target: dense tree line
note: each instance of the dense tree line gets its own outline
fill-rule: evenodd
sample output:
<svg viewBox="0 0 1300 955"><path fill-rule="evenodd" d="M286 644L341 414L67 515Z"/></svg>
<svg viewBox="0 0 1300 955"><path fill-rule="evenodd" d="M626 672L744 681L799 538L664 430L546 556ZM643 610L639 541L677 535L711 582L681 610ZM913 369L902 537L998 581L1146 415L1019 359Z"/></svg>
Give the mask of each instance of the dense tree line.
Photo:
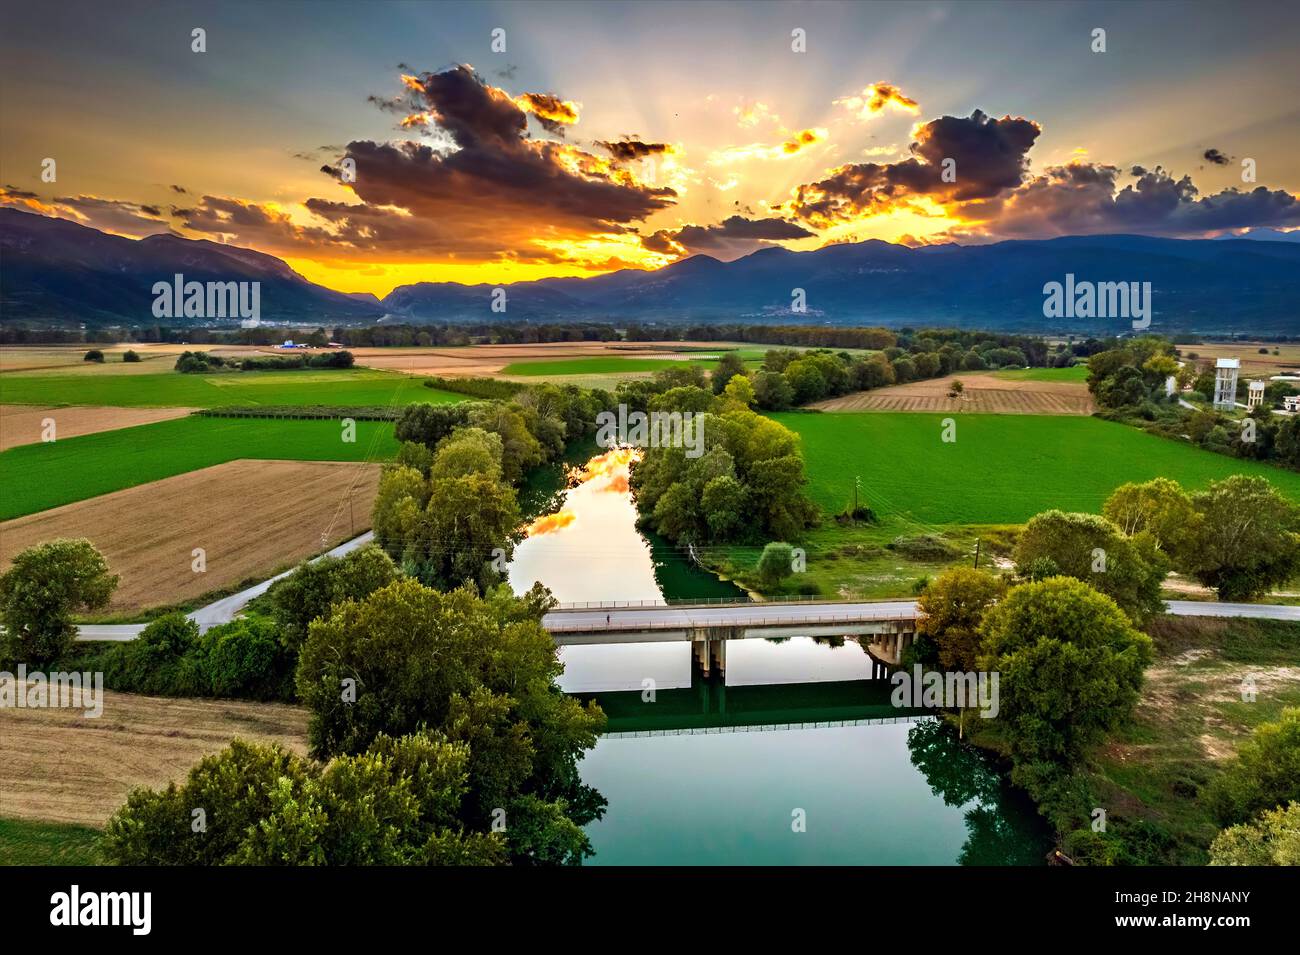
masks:
<svg viewBox="0 0 1300 955"><path fill-rule="evenodd" d="M251 371L317 369L344 369L353 367L355 359L351 351L339 350L313 354L236 358L226 358L204 351L187 351L178 356L173 369L182 373L207 373L226 370Z"/></svg>

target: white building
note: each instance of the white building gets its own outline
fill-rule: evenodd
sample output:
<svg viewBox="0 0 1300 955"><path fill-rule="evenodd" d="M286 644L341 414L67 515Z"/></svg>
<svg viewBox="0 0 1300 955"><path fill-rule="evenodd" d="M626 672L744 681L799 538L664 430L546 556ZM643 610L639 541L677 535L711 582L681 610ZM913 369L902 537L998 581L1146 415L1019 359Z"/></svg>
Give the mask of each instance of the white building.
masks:
<svg viewBox="0 0 1300 955"><path fill-rule="evenodd" d="M1212 405L1217 409L1235 409L1235 400L1240 364L1239 358L1219 358L1216 363L1216 371L1215 392Z"/></svg>
<svg viewBox="0 0 1300 955"><path fill-rule="evenodd" d="M1283 402L1284 410L1291 412L1300 412L1300 396L1288 396L1283 398Z"/></svg>

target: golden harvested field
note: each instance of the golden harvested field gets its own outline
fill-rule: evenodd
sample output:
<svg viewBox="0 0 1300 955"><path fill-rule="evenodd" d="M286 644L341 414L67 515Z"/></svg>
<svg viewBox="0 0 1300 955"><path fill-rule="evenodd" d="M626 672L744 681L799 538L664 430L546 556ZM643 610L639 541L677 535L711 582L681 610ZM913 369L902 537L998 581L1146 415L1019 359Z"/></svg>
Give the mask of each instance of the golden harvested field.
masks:
<svg viewBox="0 0 1300 955"><path fill-rule="evenodd" d="M277 744L305 756L307 749L307 710L292 705L236 701L150 697L104 690L102 715L88 719L81 708L0 709L0 817L102 826L135 786L162 787L172 781L181 781L201 757L221 750L234 738Z"/></svg>
<svg viewBox="0 0 1300 955"><path fill-rule="evenodd" d="M0 374L47 375L61 376L84 373L141 374L157 374L172 369L177 355L193 346L131 343L112 345L66 345L0 346ZM105 363L85 362L84 355L92 347L101 350L105 356ZM133 350L142 358L139 363L127 363L121 360L126 350Z"/></svg>
<svg viewBox="0 0 1300 955"><path fill-rule="evenodd" d="M42 441L46 419L53 419L56 439L65 438L152 423L184 416L194 410L189 408L61 407L57 408L22 405L0 405L0 451L21 445L36 443Z"/></svg>
<svg viewBox="0 0 1300 955"><path fill-rule="evenodd" d="M1225 357L1241 359L1241 377L1246 378L1285 373L1300 373L1300 344L1282 344L1254 341L1248 342L1180 345L1179 350L1185 360L1192 354L1198 355L1197 362ZM1267 354L1259 354L1259 348L1267 348ZM1279 355L1273 355L1274 348L1278 351Z"/></svg>
<svg viewBox="0 0 1300 955"><path fill-rule="evenodd" d="M974 413L1091 415L1095 408L1086 386L1083 382L1016 380L1001 379L989 374L964 373L941 379L931 379L846 395L814 404L813 408L829 411L967 412ZM948 398L952 382L958 379L963 382L965 392L958 398Z"/></svg>
<svg viewBox="0 0 1300 955"><path fill-rule="evenodd" d="M632 357L690 358L690 349L723 349L736 346L715 342L573 342L431 348L351 348L358 366L405 372L409 374L469 377L492 376L513 362L599 357Z"/></svg>
<svg viewBox="0 0 1300 955"><path fill-rule="evenodd" d="M119 613L179 603L256 578L260 580L367 530L381 469L378 464L239 460L138 486L0 523L0 568L7 567L14 555L32 544L63 537L90 538L121 579L108 610ZM192 570L194 548L205 550L206 572Z"/></svg>

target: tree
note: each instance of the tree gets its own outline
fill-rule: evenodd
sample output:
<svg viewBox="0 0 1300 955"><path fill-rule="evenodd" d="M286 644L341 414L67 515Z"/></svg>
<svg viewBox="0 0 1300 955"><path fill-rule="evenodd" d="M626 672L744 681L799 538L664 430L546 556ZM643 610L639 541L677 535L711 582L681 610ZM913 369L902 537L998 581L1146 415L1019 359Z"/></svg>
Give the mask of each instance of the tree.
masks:
<svg viewBox="0 0 1300 955"><path fill-rule="evenodd" d="M1000 714L1008 744L1017 763L1047 762L1064 766L1077 760L1085 748L1124 721L1136 704L1144 670L1153 657L1151 639L1136 629L1112 599L1067 576L1013 587L1004 599L986 614L982 627L984 652L980 659L981 669L1000 673Z"/></svg>
<svg viewBox="0 0 1300 955"><path fill-rule="evenodd" d="M123 355L122 361L125 363L138 363L142 360L139 354L133 350L128 349Z"/></svg>
<svg viewBox="0 0 1300 955"><path fill-rule="evenodd" d="M747 410L755 403L756 399L755 389L749 378L742 374L737 374L732 377L723 390L722 397L726 403Z"/></svg>
<svg viewBox="0 0 1300 955"><path fill-rule="evenodd" d="M1300 866L1300 802L1292 802L1288 806L1265 811L1253 822L1231 827L1220 832L1210 847L1210 866Z"/></svg>
<svg viewBox="0 0 1300 955"><path fill-rule="evenodd" d="M1028 522L1016 545L1013 557L1022 576L1031 577L1037 561L1051 560L1059 573L1081 580L1113 599L1138 623L1164 610L1161 587L1168 570L1168 561L1159 551L1152 536L1144 533L1133 539L1125 537L1116 525L1097 515L1050 510L1037 515Z"/></svg>
<svg viewBox="0 0 1300 955"><path fill-rule="evenodd" d="M102 846L109 861L122 865L500 865L508 861L505 841L499 834L468 830L459 815L467 784L469 754L467 746L416 734L394 739L383 735L365 754L341 757L323 767L279 747L236 740L222 752L205 757L191 770L185 782L159 791L136 788L107 824ZM203 829L193 829L195 808L203 812Z"/></svg>
<svg viewBox="0 0 1300 955"><path fill-rule="evenodd" d="M72 621L73 613L96 610L106 606L119 578L109 573L107 562L90 541L85 539L59 539L32 546L17 554L10 569L0 576L0 617L5 629L0 656L18 662L46 664L67 652L76 636L76 628Z"/></svg>
<svg viewBox="0 0 1300 955"><path fill-rule="evenodd" d="M918 633L933 640L938 648L939 661L945 668L962 671L976 670L982 638L979 628L987 610L1006 593L1006 585L1002 579L986 572L967 567L956 567L945 571L930 581L919 597L918 604L923 615L918 624Z"/></svg>
<svg viewBox="0 0 1300 955"><path fill-rule="evenodd" d="M502 472L506 480L513 484L518 481L526 470L544 461L546 456L538 439L530 432L523 414L517 409L501 403L486 403L473 408L468 415L468 423L472 426L497 435L502 443Z"/></svg>
<svg viewBox="0 0 1300 955"><path fill-rule="evenodd" d="M89 349L84 356L83 361L90 362L103 363L105 359L104 353L99 349Z"/></svg>
<svg viewBox="0 0 1300 955"><path fill-rule="evenodd" d="M438 444L428 469L428 476L432 479L449 478L480 474L495 480L500 480L502 476L503 444L499 435L474 427L465 427L458 430Z"/></svg>
<svg viewBox="0 0 1300 955"><path fill-rule="evenodd" d="M405 407L395 425L394 435L399 442L412 441L423 444L432 450L455 429L465 424L468 413L468 403L445 404L413 403Z"/></svg>
<svg viewBox="0 0 1300 955"><path fill-rule="evenodd" d="M794 391L782 373L765 370L757 373L753 380L755 402L760 409L777 411L786 410L793 405Z"/></svg>
<svg viewBox="0 0 1300 955"><path fill-rule="evenodd" d="M719 540L729 540L744 526L747 510L747 494L743 485L731 474L721 474L711 479L704 486L700 504L712 538Z"/></svg>
<svg viewBox="0 0 1300 955"><path fill-rule="evenodd" d="M520 599L503 586L480 598L471 587L441 593L408 579L395 582L364 599L337 606L329 618L313 622L299 660L299 696L311 712L309 734L312 753L319 758L366 752L382 735L399 736L422 731L468 747L466 791L458 816L471 831L489 831L496 810L505 811L506 837L514 862L553 861L553 846L570 846L562 855L571 862L591 851L581 827L602 813L604 800L581 781L577 763L605 723L600 708L561 694L554 681L563 670L551 637L540 624L541 615L553 602L539 586Z"/></svg>
<svg viewBox="0 0 1300 955"><path fill-rule="evenodd" d="M792 573L793 549L790 544L783 542L769 542L763 549L756 567L756 571L761 580L766 584L773 585L777 584Z"/></svg>
<svg viewBox="0 0 1300 955"><path fill-rule="evenodd" d="M521 520L514 488L485 474L422 480L414 469L400 469L382 476L373 519L377 540L404 571L431 586L454 589L468 580L485 587L499 580L497 557L507 561L513 552L514 536Z"/></svg>
<svg viewBox="0 0 1300 955"><path fill-rule="evenodd" d="M327 616L333 606L347 600L360 600L398 578L398 569L386 552L375 544L369 544L339 558L325 557L300 564L292 574L271 586L268 596L279 631L279 640L285 648L296 654L306 637L309 624L319 617Z"/></svg>
<svg viewBox="0 0 1300 955"><path fill-rule="evenodd" d="M1291 707L1283 710L1278 721L1259 725L1248 740L1242 743L1236 756L1210 784L1207 794L1208 804L1222 826L1247 822L1259 813L1292 802L1300 802L1300 708Z"/></svg>
<svg viewBox="0 0 1300 955"><path fill-rule="evenodd" d="M1203 584L1216 589L1220 598L1227 601L1255 599L1300 573L1300 509L1279 494L1265 478L1242 475L1235 475L1213 483L1204 491L1193 495L1192 504L1201 519L1195 544L1186 560L1186 568Z"/></svg>
<svg viewBox="0 0 1300 955"><path fill-rule="evenodd" d="M1176 482L1164 477L1143 483L1126 483L1115 490L1103 506L1103 514L1125 534L1131 536L1146 532L1151 534L1159 545L1176 564L1182 564L1188 557L1198 534L1201 517L1195 510L1189 497Z"/></svg>
<svg viewBox="0 0 1300 955"><path fill-rule="evenodd" d="M744 361L736 351L729 351L722 354L715 369L710 376L713 394L721 394L733 377L739 375L743 376L745 372Z"/></svg>

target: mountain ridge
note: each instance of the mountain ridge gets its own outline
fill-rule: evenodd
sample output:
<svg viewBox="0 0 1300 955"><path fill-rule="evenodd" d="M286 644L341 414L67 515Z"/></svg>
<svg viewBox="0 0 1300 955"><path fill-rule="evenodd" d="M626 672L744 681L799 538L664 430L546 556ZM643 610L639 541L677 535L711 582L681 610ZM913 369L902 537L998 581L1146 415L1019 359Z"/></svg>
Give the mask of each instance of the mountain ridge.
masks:
<svg viewBox="0 0 1300 955"><path fill-rule="evenodd" d="M1267 333L1300 332L1300 241L1256 235L1238 238L1182 239L1120 234L1006 240L980 245L946 244L913 248L877 240L835 244L804 252L769 246L728 262L700 253L656 270L625 269L588 277L556 277L498 285L424 281L398 286L382 297L335 291L310 282L277 257L251 249L166 233L135 241L78 224L13 209L0 209L0 319L4 322L83 322L90 325L151 323L152 284L179 272L194 281L261 280L262 319L316 324L403 321L418 323L494 320L648 322L759 322L957 326L1022 331L1116 333L1129 330L1129 321L1118 318L1062 321L1043 317L1044 285L1072 274L1077 282L1150 282L1154 307L1152 330ZM492 310L497 288L505 290L505 312ZM801 289L807 310L791 310Z"/></svg>

